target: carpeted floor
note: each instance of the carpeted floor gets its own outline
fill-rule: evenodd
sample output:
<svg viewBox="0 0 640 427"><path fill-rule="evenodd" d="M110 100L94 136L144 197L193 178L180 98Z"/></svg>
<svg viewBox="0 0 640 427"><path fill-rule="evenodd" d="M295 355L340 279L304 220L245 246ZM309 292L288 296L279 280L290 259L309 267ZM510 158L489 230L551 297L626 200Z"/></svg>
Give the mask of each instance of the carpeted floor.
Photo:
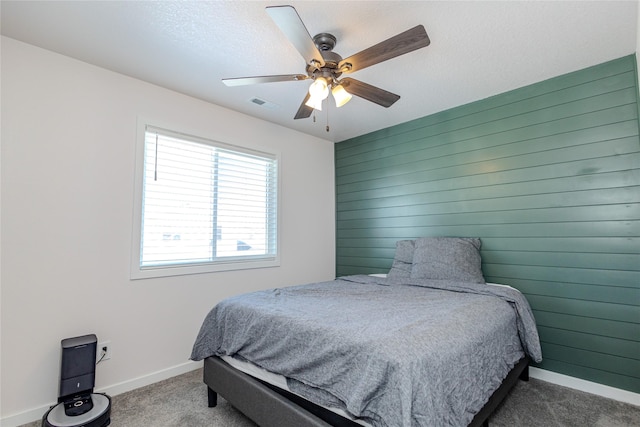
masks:
<svg viewBox="0 0 640 427"><path fill-rule="evenodd" d="M112 427L254 427L257 426L219 397L217 408L207 408L206 387L202 381L202 370L197 370L155 384L112 397ZM532 379L528 382L520 381L507 398L490 419L490 427L552 427L556 426L605 427L640 427L640 407L626 404L537 380ZM34 422L21 427L40 427L42 422Z"/></svg>

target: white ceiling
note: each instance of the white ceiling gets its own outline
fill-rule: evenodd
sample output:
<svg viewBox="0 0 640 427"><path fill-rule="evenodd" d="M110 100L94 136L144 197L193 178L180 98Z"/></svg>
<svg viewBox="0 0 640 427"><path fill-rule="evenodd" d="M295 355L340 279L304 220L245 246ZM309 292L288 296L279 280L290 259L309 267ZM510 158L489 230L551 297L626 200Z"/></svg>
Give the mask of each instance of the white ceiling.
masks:
<svg viewBox="0 0 640 427"><path fill-rule="evenodd" d="M339 141L417 118L636 52L638 3L633 1L295 1L282 3L271 1L13 1L1 0L1 34L10 37L275 123L332 141ZM321 32L330 32L339 39L334 50L345 58L414 26L423 23L431 40L430 46L350 74L354 78L400 95L401 99L388 109L356 97L340 110L326 101L314 124L312 118L293 121L293 117L306 93L310 81L272 83L229 88L221 82L222 78L278 74L304 74L305 61L289 42L265 11L266 5L293 4L312 36ZM273 108L260 107L250 101L254 96L273 103ZM328 119L330 132L325 130Z"/></svg>

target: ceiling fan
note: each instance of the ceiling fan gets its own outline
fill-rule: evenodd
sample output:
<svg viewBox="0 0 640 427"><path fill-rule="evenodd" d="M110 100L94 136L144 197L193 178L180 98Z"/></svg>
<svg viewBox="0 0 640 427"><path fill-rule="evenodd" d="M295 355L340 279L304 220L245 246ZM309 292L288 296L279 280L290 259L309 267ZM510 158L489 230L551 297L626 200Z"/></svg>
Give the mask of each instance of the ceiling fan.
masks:
<svg viewBox="0 0 640 427"><path fill-rule="evenodd" d="M327 98L330 90L338 107L345 104L355 95L387 108L396 102L401 96L349 77L339 79L342 74L348 74L410 52L429 45L430 40L423 26L419 25L344 59L333 51L337 39L330 33L321 33L312 38L294 7L290 6L272 6L265 8L267 12L306 61L306 74L258 76L222 79L226 86L236 86L263 83L306 80L313 80L308 92L293 119L309 118L315 108L321 111L322 101Z"/></svg>

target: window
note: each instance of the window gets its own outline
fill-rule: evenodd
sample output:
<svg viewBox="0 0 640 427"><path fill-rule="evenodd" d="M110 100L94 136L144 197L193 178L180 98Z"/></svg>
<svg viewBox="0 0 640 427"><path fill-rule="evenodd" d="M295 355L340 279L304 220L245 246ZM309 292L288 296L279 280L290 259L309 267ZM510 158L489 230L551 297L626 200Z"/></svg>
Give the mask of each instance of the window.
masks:
<svg viewBox="0 0 640 427"><path fill-rule="evenodd" d="M248 150L145 125L141 172L137 192L139 228L134 236L135 265L132 269L132 278L139 278L278 265L277 229L278 193L278 163L275 155Z"/></svg>

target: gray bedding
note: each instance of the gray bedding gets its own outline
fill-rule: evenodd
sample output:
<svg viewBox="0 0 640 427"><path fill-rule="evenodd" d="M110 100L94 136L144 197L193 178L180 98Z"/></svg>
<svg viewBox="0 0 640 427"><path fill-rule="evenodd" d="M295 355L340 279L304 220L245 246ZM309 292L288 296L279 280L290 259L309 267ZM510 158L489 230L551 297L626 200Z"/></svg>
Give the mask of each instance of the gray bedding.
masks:
<svg viewBox="0 0 640 427"><path fill-rule="evenodd" d="M376 426L400 426L467 425L525 352L535 361L541 361L541 351L535 323L527 302L519 292L505 287L437 280L386 279L363 276L345 276L334 281L261 291L229 298L216 305L206 317L193 348L191 358L198 361L213 355L229 355L249 361L268 370L285 376L292 391L318 404L337 407Z"/></svg>

